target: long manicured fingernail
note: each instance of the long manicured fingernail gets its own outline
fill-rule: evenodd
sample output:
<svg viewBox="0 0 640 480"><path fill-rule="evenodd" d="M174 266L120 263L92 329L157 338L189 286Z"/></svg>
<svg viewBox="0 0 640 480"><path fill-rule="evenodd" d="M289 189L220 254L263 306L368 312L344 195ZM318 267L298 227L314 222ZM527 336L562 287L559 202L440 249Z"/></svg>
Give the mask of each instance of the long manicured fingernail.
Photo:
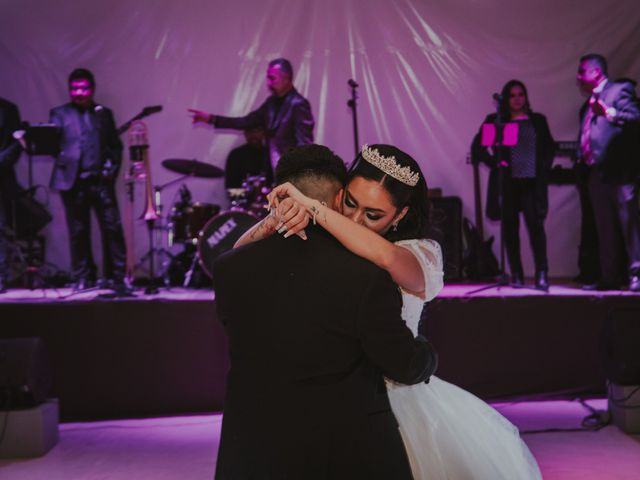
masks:
<svg viewBox="0 0 640 480"><path fill-rule="evenodd" d="M281 227L281 228L277 230L279 234L281 234L287 231L287 229L286 225L284 226Z"/></svg>

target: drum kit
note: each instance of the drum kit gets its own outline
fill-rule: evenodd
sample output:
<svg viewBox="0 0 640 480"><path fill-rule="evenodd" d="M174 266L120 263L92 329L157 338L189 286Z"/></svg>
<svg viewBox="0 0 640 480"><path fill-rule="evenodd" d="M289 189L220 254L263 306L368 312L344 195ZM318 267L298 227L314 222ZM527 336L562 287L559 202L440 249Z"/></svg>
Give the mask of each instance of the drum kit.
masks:
<svg viewBox="0 0 640 480"><path fill-rule="evenodd" d="M182 245L184 250L176 255L170 255L171 259L163 274L165 284L172 285L202 287L211 284L213 262L220 255L230 249L243 234L268 213L265 207L266 195L271 191L264 176L248 176L240 188L228 189L230 208L222 213L219 205L209 203L193 202L190 191L184 183L180 188L180 200L173 204L166 222L159 222L158 229L166 232L168 246ZM195 160L179 159L168 159L161 162L164 168L183 176L164 185L160 189L188 177L211 178L219 178L224 176L224 171L218 167Z"/></svg>

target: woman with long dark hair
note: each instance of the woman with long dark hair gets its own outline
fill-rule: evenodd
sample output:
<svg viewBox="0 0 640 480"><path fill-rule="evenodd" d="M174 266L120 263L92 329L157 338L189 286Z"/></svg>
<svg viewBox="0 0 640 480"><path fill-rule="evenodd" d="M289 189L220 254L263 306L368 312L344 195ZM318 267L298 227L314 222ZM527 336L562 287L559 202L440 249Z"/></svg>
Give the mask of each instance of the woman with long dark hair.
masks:
<svg viewBox="0 0 640 480"><path fill-rule="evenodd" d="M498 113L492 113L485 118L483 124L498 124L515 123L519 127L516 146L491 148L481 146L481 132L475 136L472 146L472 155L475 162L481 161L491 167L487 204L487 214L490 219L502 221L502 231L511 273L511 285L516 288L524 287L524 274L520 253L519 216L522 211L528 232L535 263L535 288L545 291L549 289L546 237L544 224L548 211L548 180L554 153L554 143L545 116L531 109L526 87L520 80L510 80L503 87L499 103Z"/></svg>
<svg viewBox="0 0 640 480"><path fill-rule="evenodd" d="M424 305L438 294L443 285L443 264L441 251L437 242L427 239L429 210L425 178L417 162L410 156L394 146L381 144L364 147L349 171L349 179L342 196L342 212L335 211L318 201L304 195L290 183L279 184L269 196L270 204L278 207L279 231L290 237L311 221L323 227L348 249L388 271L402 292L403 306L402 317L415 336ZM409 386L387 381L388 397L402 435L415 479L516 479L525 480L542 478L537 464L515 427L490 406L470 393L432 375L430 382ZM286 209L280 209L280 202L290 201Z"/></svg>

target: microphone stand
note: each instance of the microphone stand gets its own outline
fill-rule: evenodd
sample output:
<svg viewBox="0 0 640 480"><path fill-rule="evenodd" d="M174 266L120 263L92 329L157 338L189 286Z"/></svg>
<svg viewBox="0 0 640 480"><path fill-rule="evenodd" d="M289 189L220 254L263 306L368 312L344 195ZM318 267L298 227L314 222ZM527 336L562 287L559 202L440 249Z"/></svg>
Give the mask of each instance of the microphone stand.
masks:
<svg viewBox="0 0 640 480"><path fill-rule="evenodd" d="M359 85L353 79L349 79L348 84L351 90L351 98L347 102L347 106L352 110L353 130L354 136L355 156L357 157L360 151L360 146L358 136L357 108L357 89Z"/></svg>
<svg viewBox="0 0 640 480"><path fill-rule="evenodd" d="M502 156L504 146L504 123L502 122L500 108L501 102L499 97L493 96L496 103L496 118L494 122L496 135L495 141L492 147L496 149L496 162L498 170L498 203L500 211L500 264L499 268L500 272L496 282L468 292L467 295L471 295L477 293L493 288L499 288L509 285L509 277L505 269L505 250L503 228L504 230L504 183L505 167Z"/></svg>
<svg viewBox="0 0 640 480"><path fill-rule="evenodd" d="M135 227L133 218L133 214L135 199L135 188L136 176L131 166L127 177L125 175L125 184L127 203L126 217L129 228L129 235L125 237L125 242L127 247L126 276L129 281L133 285L135 266L132 255L130 251L134 246L134 238L133 238ZM147 117L155 113L161 112L163 108L162 105L144 107L139 113L117 128L116 133L119 136L128 131L132 124L137 121Z"/></svg>
<svg viewBox="0 0 640 480"><path fill-rule="evenodd" d="M118 136L127 131L132 124L136 121L140 120L149 116L155 113L162 111L162 106L159 105L155 106L144 107L142 111L136 115L119 127L117 128L117 132Z"/></svg>

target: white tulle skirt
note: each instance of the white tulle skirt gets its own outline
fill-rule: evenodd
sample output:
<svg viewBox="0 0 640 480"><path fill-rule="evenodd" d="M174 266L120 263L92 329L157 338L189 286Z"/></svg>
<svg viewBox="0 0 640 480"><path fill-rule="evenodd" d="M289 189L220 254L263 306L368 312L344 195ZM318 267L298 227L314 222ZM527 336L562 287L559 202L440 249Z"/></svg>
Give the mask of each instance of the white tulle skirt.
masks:
<svg viewBox="0 0 640 480"><path fill-rule="evenodd" d="M407 386L387 382L388 393L393 411L398 421L415 480L525 480L542 478L538 465L525 443L521 440L517 428L488 404L466 391L436 377L431 377L430 383Z"/></svg>

